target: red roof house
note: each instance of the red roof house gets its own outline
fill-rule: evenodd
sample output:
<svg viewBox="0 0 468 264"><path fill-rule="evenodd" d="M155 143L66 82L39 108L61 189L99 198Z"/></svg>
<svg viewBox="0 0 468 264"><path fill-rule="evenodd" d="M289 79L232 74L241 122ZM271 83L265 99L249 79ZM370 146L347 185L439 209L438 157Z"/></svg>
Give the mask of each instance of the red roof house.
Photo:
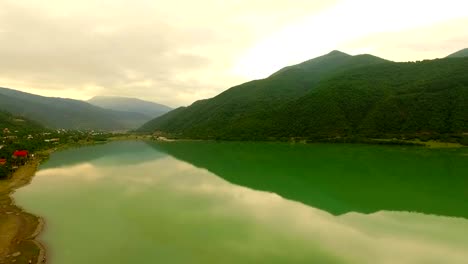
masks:
<svg viewBox="0 0 468 264"><path fill-rule="evenodd" d="M16 150L13 154L14 157L27 157L28 155L28 151L26 150Z"/></svg>
<svg viewBox="0 0 468 264"><path fill-rule="evenodd" d="M7 162L7 160L3 158L0 158L0 165L5 165Z"/></svg>

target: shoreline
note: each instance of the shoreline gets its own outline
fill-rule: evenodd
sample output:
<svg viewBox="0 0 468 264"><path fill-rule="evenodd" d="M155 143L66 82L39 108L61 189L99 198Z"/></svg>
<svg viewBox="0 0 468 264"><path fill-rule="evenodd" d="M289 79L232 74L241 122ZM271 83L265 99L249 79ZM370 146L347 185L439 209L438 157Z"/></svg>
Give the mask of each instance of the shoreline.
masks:
<svg viewBox="0 0 468 264"><path fill-rule="evenodd" d="M46 248L37 238L42 231L44 226L44 220L40 217L27 212L21 207L17 205L13 197L16 190L30 184L37 171L39 166L54 150L51 149L39 152L37 158L30 160L24 165L20 166L18 170L14 172L10 178L0 181L0 231L2 235L0 235L0 263L29 263L29 262L38 264L45 263Z"/></svg>
<svg viewBox="0 0 468 264"><path fill-rule="evenodd" d="M431 149L458 148L467 148L468 145L463 145L459 143L448 142L429 140L430 141L408 140L378 139L372 139L352 141L343 141L321 140L314 141L312 140L303 140L291 141L283 140L285 141L277 140L227 140L205 139L176 138L165 139L153 138L148 137L144 139L156 142L247 142L256 143L260 142L267 143L280 143L303 144L314 144L318 143L327 144L363 144L372 145L379 146L377 145L394 146L411 146L422 147Z"/></svg>
<svg viewBox="0 0 468 264"><path fill-rule="evenodd" d="M26 164L21 166L7 179L0 180L0 264L7 263L29 263L46 264L46 247L37 238L43 230L45 223L43 218L27 212L21 207L17 205L13 197L16 190L30 184L38 169L41 163L47 160L52 153L67 149L107 143L111 141L128 140L128 136L123 138L117 138L104 142L81 142L77 144L66 144L47 149L37 152L35 158L29 160ZM142 139L140 137L136 137L137 141Z"/></svg>

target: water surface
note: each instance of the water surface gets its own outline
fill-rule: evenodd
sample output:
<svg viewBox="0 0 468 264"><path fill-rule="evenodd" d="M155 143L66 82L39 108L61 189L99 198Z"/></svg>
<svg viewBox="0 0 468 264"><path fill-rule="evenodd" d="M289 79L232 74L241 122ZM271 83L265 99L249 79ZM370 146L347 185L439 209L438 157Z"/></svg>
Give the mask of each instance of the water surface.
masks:
<svg viewBox="0 0 468 264"><path fill-rule="evenodd" d="M18 203L27 210L45 218L47 224L41 238L46 244L51 263L304 263L468 263L468 154L465 149L437 150L418 148L323 144L299 145L264 143L173 142L168 143L117 142L109 144L69 150L53 154L48 162L42 165L31 185L21 189L14 195Z"/></svg>

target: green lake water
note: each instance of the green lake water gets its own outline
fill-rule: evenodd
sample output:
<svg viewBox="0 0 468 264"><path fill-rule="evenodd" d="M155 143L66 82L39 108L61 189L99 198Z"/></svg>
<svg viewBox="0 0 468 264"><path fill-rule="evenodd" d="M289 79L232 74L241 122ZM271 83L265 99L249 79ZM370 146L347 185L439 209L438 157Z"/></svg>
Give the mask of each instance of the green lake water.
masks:
<svg viewBox="0 0 468 264"><path fill-rule="evenodd" d="M68 150L55 153L42 165L30 185L18 190L14 196L18 204L30 212L43 217L47 223L40 238L47 247L48 261L53 264L154 263L325 263L401 263L468 263L468 149L431 149L416 147L394 147L336 144L321 144L182 142L165 143L128 141Z"/></svg>

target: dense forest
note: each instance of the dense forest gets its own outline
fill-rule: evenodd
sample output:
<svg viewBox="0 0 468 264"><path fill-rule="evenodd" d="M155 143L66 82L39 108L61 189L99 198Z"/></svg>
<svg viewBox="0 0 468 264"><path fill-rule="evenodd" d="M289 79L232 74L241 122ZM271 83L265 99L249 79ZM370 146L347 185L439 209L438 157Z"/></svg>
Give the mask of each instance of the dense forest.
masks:
<svg viewBox="0 0 468 264"><path fill-rule="evenodd" d="M324 56L293 66L287 67L265 79L250 82L232 88L211 99L198 101L186 108L179 108L149 122L139 129L143 132L158 132L172 137L187 138L242 140L278 140L295 138L307 140L342 140L352 138L405 138L436 139L466 143L468 130L468 57L459 57L403 63L390 62L370 55L352 56L335 51Z"/></svg>

